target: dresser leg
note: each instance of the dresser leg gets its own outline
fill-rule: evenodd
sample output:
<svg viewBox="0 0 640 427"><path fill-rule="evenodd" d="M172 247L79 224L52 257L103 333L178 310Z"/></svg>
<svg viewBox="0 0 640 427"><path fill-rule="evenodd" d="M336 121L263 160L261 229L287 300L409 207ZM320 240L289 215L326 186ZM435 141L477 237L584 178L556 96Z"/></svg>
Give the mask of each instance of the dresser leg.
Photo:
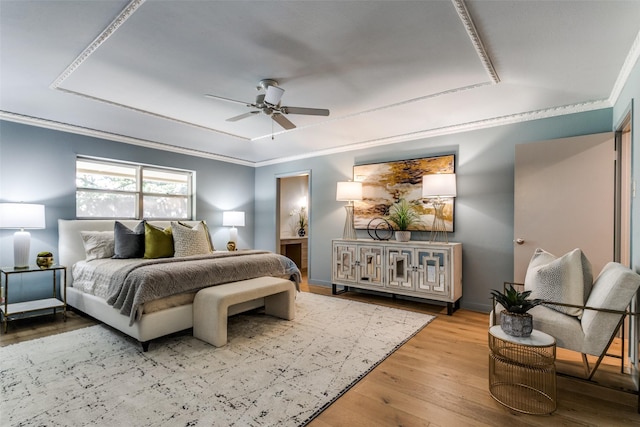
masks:
<svg viewBox="0 0 640 427"><path fill-rule="evenodd" d="M332 293L333 295L337 295L345 293L349 291L349 287L347 286L343 286L343 289L339 291L337 288L338 285L334 284L332 284Z"/></svg>

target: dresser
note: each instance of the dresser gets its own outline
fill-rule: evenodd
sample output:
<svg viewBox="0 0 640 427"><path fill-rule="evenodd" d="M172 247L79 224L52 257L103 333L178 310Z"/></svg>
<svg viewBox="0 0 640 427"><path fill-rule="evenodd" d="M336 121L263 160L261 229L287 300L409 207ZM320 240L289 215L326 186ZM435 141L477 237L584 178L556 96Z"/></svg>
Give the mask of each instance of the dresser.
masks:
<svg viewBox="0 0 640 427"><path fill-rule="evenodd" d="M447 314L451 315L455 309L459 308L459 302L462 295L462 243L433 243L417 241L402 242L392 241L382 241L362 239L355 240L335 239L332 243L332 294L345 292L352 288L366 289L398 295L410 296L447 303ZM338 286L344 287L340 292Z"/></svg>

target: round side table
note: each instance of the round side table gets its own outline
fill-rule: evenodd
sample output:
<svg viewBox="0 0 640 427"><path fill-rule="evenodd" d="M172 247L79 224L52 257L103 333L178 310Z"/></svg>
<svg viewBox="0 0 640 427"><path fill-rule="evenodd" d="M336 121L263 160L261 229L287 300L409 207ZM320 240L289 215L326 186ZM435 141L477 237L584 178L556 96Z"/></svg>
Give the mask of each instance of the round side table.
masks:
<svg viewBox="0 0 640 427"><path fill-rule="evenodd" d="M491 396L500 403L513 410L528 414L549 414L556 410L556 371L555 367L556 343L554 337L534 329L529 337L516 337L505 334L499 326L494 326L489 329L489 388Z"/></svg>

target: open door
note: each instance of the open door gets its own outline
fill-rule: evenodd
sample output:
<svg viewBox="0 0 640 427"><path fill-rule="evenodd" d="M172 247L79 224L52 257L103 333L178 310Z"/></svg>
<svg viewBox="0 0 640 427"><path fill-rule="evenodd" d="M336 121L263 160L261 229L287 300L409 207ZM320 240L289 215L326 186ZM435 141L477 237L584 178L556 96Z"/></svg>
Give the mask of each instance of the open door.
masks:
<svg viewBox="0 0 640 427"><path fill-rule="evenodd" d="M302 171L277 176L276 231L276 244L277 252L288 257L294 261L305 277L308 273L308 267L310 232L309 220L310 216L310 171Z"/></svg>
<svg viewBox="0 0 640 427"><path fill-rule="evenodd" d="M592 264L594 277L598 274L606 263L614 259L615 148L614 132L515 145L514 230L514 282L523 283L529 261L536 248L540 247L559 257L574 248L581 248Z"/></svg>

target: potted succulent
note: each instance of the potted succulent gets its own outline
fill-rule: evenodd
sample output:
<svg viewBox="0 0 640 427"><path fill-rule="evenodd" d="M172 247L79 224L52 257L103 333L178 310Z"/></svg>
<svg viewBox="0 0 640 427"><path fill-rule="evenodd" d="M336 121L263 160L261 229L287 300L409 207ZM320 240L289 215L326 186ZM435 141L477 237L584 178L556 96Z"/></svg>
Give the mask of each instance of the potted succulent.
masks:
<svg viewBox="0 0 640 427"><path fill-rule="evenodd" d="M500 312L500 324L503 331L509 335L519 337L526 337L530 335L533 329L533 317L528 311L534 307L544 302L542 299L526 299L530 296L531 291L518 292L510 283L503 293L492 289L491 294L499 304L503 306L504 310Z"/></svg>
<svg viewBox="0 0 640 427"><path fill-rule="evenodd" d="M404 199L401 199L392 205L389 210L389 214L386 219L391 222L395 227L395 234L396 240L403 242L409 241L411 236L411 231L407 231L412 225L421 223L420 217L418 213L411 204Z"/></svg>

